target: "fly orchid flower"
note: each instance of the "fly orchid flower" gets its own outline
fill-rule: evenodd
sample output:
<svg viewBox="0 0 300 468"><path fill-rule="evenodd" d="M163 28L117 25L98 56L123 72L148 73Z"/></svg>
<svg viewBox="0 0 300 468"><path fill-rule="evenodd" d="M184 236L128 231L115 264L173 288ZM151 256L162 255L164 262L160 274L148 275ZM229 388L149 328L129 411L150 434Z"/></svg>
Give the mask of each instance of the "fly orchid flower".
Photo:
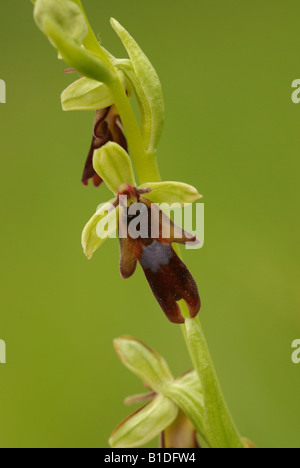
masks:
<svg viewBox="0 0 300 468"><path fill-rule="evenodd" d="M112 106L96 111L95 121L94 122L92 143L86 161L82 178L82 183L87 186L89 179L93 179L93 183L97 188L102 182L102 180L93 168L93 156L95 149L98 149L105 145L108 141L114 141L127 150L127 144L125 136L124 136L120 118L116 110L115 106Z"/></svg>
<svg viewBox="0 0 300 468"><path fill-rule="evenodd" d="M116 214L118 212L118 231L120 247L120 270L123 278L128 278L134 274L138 260L142 267L152 291L160 306L170 321L174 323L184 323L184 319L177 302L183 299L188 307L190 316L194 317L198 314L201 305L197 286L190 272L174 250L171 244L176 243L184 244L197 242L196 238L173 223L170 219L153 201L167 202L171 204L179 201L186 203L191 203L200 197L196 189L189 185L176 182L147 183L137 188L130 159L124 148L115 143L110 142L101 148L95 151L93 161L94 169L98 175L115 194L115 199L101 207L92 218L83 231L82 242L85 254L90 258L103 241L117 229Z"/></svg>
<svg viewBox="0 0 300 468"><path fill-rule="evenodd" d="M103 181L95 171L93 167L93 156L95 149L98 149L105 145L109 140L117 143L127 151L128 149L120 117L105 85L94 80L89 79L85 77L81 77L66 88L61 95L61 101L63 110L67 111L74 110L96 110L93 128L92 141L85 164L81 182L86 186L91 178L95 187L98 187ZM125 90L129 86L121 70L119 76ZM65 72L73 72L76 70L70 69ZM99 105L106 106L100 109Z"/></svg>
<svg viewBox="0 0 300 468"><path fill-rule="evenodd" d="M200 384L195 371L189 372L175 380L165 360L153 350L137 339L127 336L115 339L114 344L116 351L124 365L132 372L141 379L148 390L148 393L127 398L125 404L132 404L146 401L147 403L120 423L111 435L109 442L113 448L129 448L138 447L147 443L160 435L160 444L162 448L199 448L195 427L193 423L192 409L202 412L203 406L203 397Z"/></svg>

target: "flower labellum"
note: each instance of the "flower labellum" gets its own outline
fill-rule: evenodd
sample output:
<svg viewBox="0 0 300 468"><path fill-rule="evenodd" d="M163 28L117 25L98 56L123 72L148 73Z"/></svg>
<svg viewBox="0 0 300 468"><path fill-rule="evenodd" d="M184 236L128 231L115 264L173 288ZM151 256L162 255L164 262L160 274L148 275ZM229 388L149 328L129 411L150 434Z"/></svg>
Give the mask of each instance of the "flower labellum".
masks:
<svg viewBox="0 0 300 468"><path fill-rule="evenodd" d="M114 105L103 109L97 110L94 123L92 143L87 157L82 177L82 183L87 186L89 179L93 179L93 183L97 187L102 183L102 179L96 172L93 166L93 159L94 151L104 146L107 142L112 141L117 143L127 151L127 143L123 132L120 118Z"/></svg>
<svg viewBox="0 0 300 468"><path fill-rule="evenodd" d="M147 199L140 196L138 190L126 184L119 191L120 204L119 227L119 238L121 255L120 264L121 275L125 278L129 278L135 271L138 260L141 265L146 278L157 301L169 320L174 323L184 323L184 318L181 313L180 308L177 302L183 299L187 304L191 318L198 314L201 304L197 286L191 274L184 263L176 254L171 243L178 243L183 244L195 242L196 238L192 236L174 224L158 207ZM122 203L122 195L126 196L127 204ZM134 227L140 226L139 233Z"/></svg>

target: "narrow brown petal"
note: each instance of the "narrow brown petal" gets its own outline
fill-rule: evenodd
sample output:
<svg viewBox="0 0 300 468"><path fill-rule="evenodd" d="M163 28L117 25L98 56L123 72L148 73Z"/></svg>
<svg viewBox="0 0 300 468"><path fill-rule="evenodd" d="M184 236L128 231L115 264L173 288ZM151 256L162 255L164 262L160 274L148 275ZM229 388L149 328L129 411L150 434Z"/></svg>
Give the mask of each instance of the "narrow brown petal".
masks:
<svg viewBox="0 0 300 468"><path fill-rule="evenodd" d="M96 111L94 122L92 143L86 160L82 177L82 182L84 185L88 185L88 181L93 178L97 175L93 167L93 158L94 150L99 148L109 141L108 130L108 125L104 119L108 116L109 108L100 110ZM99 186L103 180L98 176L97 182ZM105 133L102 131L105 130Z"/></svg>
<svg viewBox="0 0 300 468"><path fill-rule="evenodd" d="M137 259L140 255L140 251L141 247L140 243L132 239L128 235L127 216L127 207L123 206L119 206L119 224L118 228L119 234L120 256L120 271L123 278L126 279L133 275L136 269Z"/></svg>
<svg viewBox="0 0 300 468"><path fill-rule="evenodd" d="M124 401L124 404L129 406L130 405L146 401L152 400L156 395L156 393L154 392L148 392L150 393L134 395L126 398Z"/></svg>
<svg viewBox="0 0 300 468"><path fill-rule="evenodd" d="M154 238L154 236L162 241L170 244L173 243L177 243L184 244L196 241L196 237L187 232L180 227L174 224L174 223L157 205L153 203L149 200L145 198L140 198L140 202L144 203L147 206L149 215L149 226L151 226L151 232L149 232L149 237Z"/></svg>
<svg viewBox="0 0 300 468"><path fill-rule="evenodd" d="M127 238L119 239L120 247L120 271L123 278L126 279L132 276L136 270L138 253L136 250L136 244L133 239Z"/></svg>
<svg viewBox="0 0 300 468"><path fill-rule="evenodd" d="M103 181L101 177L96 173L95 173L93 177L93 183L95 187L96 187L100 186Z"/></svg>

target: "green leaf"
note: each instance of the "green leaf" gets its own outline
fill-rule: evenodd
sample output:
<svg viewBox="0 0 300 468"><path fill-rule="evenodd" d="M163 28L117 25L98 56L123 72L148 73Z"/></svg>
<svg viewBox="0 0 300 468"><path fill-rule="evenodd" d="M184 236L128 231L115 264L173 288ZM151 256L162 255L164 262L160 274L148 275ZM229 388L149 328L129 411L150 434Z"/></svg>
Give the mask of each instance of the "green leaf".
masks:
<svg viewBox="0 0 300 468"><path fill-rule="evenodd" d="M90 220L85 227L82 234L82 244L84 252L88 259L91 259L95 251L103 244L105 240L113 235L116 230L118 213L118 208L114 209L112 204L115 200L111 200L100 208Z"/></svg>
<svg viewBox="0 0 300 468"><path fill-rule="evenodd" d="M128 53L131 60L131 65L126 64L124 61L120 62L120 68L123 62L124 67L122 69L131 82L137 97L141 109L142 129L142 133L145 144L145 148L150 152L154 152L156 148L163 129L165 111L161 83L155 70L149 60L132 37L115 19L111 19L111 24L123 43Z"/></svg>
<svg viewBox="0 0 300 468"><path fill-rule="evenodd" d="M127 368L150 386L155 392L160 392L160 391L164 385L173 381L173 377L165 360L153 350L140 341L132 337L126 336L114 340L114 344L115 348L121 360Z"/></svg>
<svg viewBox="0 0 300 468"><path fill-rule="evenodd" d="M190 204L203 197L198 193L197 189L190 185L179 182L167 181L165 182L147 183L143 184L140 188L150 188L151 192L144 195L148 199L155 203L167 203L169 204L180 203L181 205L186 204Z"/></svg>
<svg viewBox="0 0 300 468"><path fill-rule="evenodd" d="M114 448L132 448L141 446L146 444L152 440L174 422L178 414L178 407L170 400L158 394L153 400L124 420L115 430L112 434L109 440L110 445Z"/></svg>
<svg viewBox="0 0 300 468"><path fill-rule="evenodd" d="M136 186L132 164L130 158L125 150L121 146L114 142L108 142L107 144L99 149L94 151L93 162L94 169L104 181L107 186L114 194L118 194L118 188L124 183L128 184L133 187Z"/></svg>

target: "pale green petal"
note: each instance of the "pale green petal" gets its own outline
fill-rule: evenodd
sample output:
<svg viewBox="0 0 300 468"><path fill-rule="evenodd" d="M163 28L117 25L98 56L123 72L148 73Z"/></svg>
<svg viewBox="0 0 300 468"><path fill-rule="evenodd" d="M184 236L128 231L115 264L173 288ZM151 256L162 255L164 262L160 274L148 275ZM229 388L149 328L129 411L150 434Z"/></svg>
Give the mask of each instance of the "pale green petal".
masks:
<svg viewBox="0 0 300 468"><path fill-rule="evenodd" d="M165 181L167 182L146 183L139 187L143 189L146 188L150 188L152 192L142 195L155 203L166 203L171 204L175 203L186 204L190 204L203 197L198 193L197 189L190 185L181 182Z"/></svg>
<svg viewBox="0 0 300 468"><path fill-rule="evenodd" d="M115 200L112 200L101 207L90 220L85 227L82 234L82 244L85 255L90 259L91 259L95 251L102 245L105 240L113 235L116 230L118 213L118 208L114 209L112 204Z"/></svg>
<svg viewBox="0 0 300 468"><path fill-rule="evenodd" d="M153 152L156 148L163 129L164 118L165 110L161 84L156 72L149 60L132 37L115 19L111 19L111 24L123 43L128 53L131 60L132 67L124 62L124 66L123 71L131 82L138 99L141 110L142 124L142 132L144 139L146 149ZM122 62L119 66L122 67Z"/></svg>
<svg viewBox="0 0 300 468"><path fill-rule="evenodd" d="M141 446L146 444L152 440L173 423L178 414L178 407L170 400L158 394L152 401L123 421L112 434L109 440L110 445L114 448L132 448Z"/></svg>
<svg viewBox="0 0 300 468"><path fill-rule="evenodd" d="M66 111L75 110L96 110L105 108L110 106L113 104L113 100L106 85L103 83L84 77L74 82L64 90L61 96L62 109Z"/></svg>
<svg viewBox="0 0 300 468"><path fill-rule="evenodd" d="M114 345L117 352L122 361L127 368L136 375L144 382L148 384L154 391L159 392L165 384L173 381L173 377L165 360L153 350L140 341L132 337L126 336L114 340Z"/></svg>
<svg viewBox="0 0 300 468"><path fill-rule="evenodd" d="M99 149L94 151L93 162L94 169L104 181L107 186L114 194L118 194L118 188L124 183L128 184L133 187L136 186L132 164L130 158L125 150L121 146L114 142L108 142L107 144Z"/></svg>

